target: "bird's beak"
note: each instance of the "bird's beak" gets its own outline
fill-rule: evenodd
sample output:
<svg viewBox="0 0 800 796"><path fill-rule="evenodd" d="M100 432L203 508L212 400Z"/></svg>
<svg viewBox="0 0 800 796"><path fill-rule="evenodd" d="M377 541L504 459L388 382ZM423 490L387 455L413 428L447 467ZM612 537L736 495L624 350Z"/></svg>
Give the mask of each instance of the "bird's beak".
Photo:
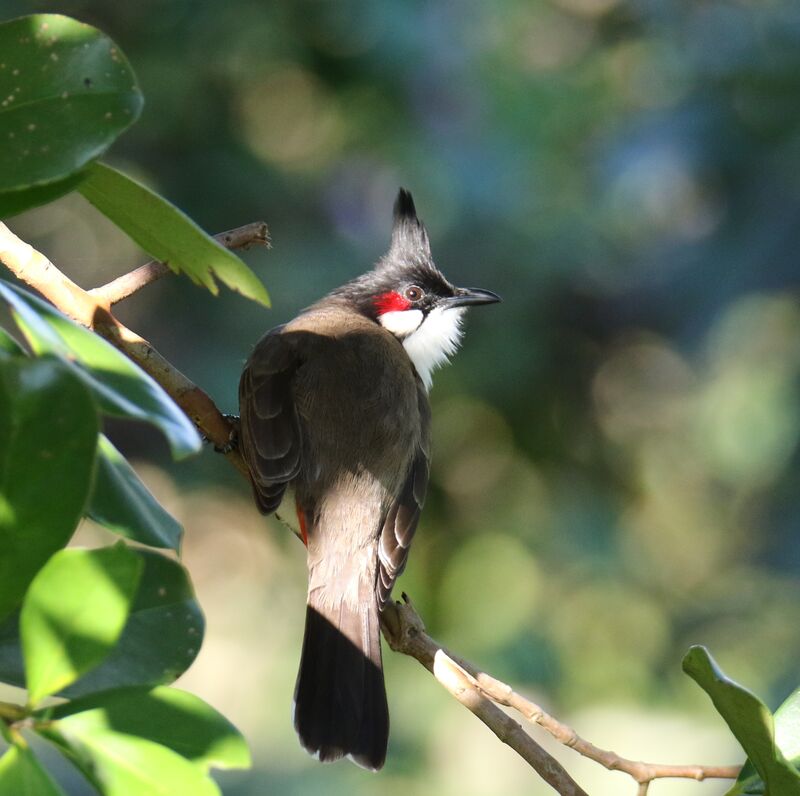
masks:
<svg viewBox="0 0 800 796"><path fill-rule="evenodd" d="M453 296L445 298L441 303L448 308L494 303L502 301L501 297L492 291L475 288L457 288Z"/></svg>

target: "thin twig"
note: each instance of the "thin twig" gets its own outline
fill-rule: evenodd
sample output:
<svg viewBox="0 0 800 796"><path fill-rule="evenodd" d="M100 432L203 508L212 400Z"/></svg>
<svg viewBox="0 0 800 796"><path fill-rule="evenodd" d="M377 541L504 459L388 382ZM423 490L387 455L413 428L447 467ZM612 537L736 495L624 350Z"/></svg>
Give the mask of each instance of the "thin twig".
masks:
<svg viewBox="0 0 800 796"><path fill-rule="evenodd" d="M547 782L562 796L587 796L586 792L577 784L559 762L547 752L515 721L487 698L474 680L453 658L447 651L427 635L421 619L409 604L389 604L383 612L383 633L390 647L394 650L414 657L460 702L472 712L503 742L513 749Z"/></svg>
<svg viewBox="0 0 800 796"><path fill-rule="evenodd" d="M614 752L601 749L578 735L575 730L550 715L540 706L517 693L508 685L464 661L458 662L473 676L481 689L492 701L514 709L530 721L542 727L561 743L573 749L583 756L595 761L612 771L623 771L641 784L660 778L687 778L699 781L711 778L735 779L738 775L742 765L719 766L654 764L626 759Z"/></svg>
<svg viewBox="0 0 800 796"><path fill-rule="evenodd" d="M102 304L109 307L129 297L139 290L170 272L169 265L155 260L141 266L130 272L119 277L100 287L87 291ZM213 237L223 246L229 249L247 249L254 245L271 246L266 222L254 222L238 228L217 234Z"/></svg>
<svg viewBox="0 0 800 796"><path fill-rule="evenodd" d="M391 618L390 623L384 622L384 634L392 648L416 658L427 668L433 671L429 663L439 652L443 653L469 677L481 694L495 703L514 709L527 719L546 730L561 743L610 770L624 772L642 786L661 778L687 778L699 781L711 778L735 779L741 770L741 765L720 766L652 764L626 759L613 752L601 749L582 738L571 728L546 712L543 708L518 694L512 688L459 657L448 652L427 634L423 622L410 602L405 598L403 603L386 606Z"/></svg>
<svg viewBox="0 0 800 796"><path fill-rule="evenodd" d="M150 343L128 328L112 315L110 306L69 279L42 254L13 234L6 225L0 222L0 260L22 281L34 288L68 316L99 334L129 357L158 382L196 425L203 435L221 449L229 444L232 428L210 397L160 355ZM236 448L225 453L226 458L237 470L246 475L248 470Z"/></svg>

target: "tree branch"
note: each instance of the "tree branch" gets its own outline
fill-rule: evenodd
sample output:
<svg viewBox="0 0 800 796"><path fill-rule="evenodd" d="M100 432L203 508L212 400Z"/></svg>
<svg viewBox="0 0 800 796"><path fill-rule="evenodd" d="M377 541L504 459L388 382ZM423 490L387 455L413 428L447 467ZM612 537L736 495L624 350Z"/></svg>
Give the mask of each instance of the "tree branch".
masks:
<svg viewBox="0 0 800 796"><path fill-rule="evenodd" d="M103 286L89 290L88 293L95 297L99 303L109 307L129 297L139 290L170 272L169 265L155 260L115 279ZM215 235L214 238L227 249L247 249L254 245L263 245L269 248L270 242L267 224L263 222L255 222L232 230Z"/></svg>
<svg viewBox="0 0 800 796"><path fill-rule="evenodd" d="M601 749L582 738L571 728L547 713L538 705L516 693L511 687L465 662L460 663L473 676L483 692L495 702L512 708L529 720L541 726L560 742L586 757L602 765L609 770L627 773L642 786L655 779L664 778L688 778L700 781L710 778L735 779L741 769L740 765L724 766L676 765L647 763L625 759L614 752Z"/></svg>
<svg viewBox="0 0 800 796"><path fill-rule="evenodd" d="M114 317L106 300L82 288L67 277L42 254L13 234L6 225L0 222L0 259L19 279L35 289L68 316L99 334L129 357L158 382L196 425L202 434L219 448L225 448L230 439L232 428L208 395L162 357L150 343L131 330ZM224 454L230 463L243 474L247 475L247 468L238 451L234 449Z"/></svg>
<svg viewBox="0 0 800 796"><path fill-rule="evenodd" d="M632 777L640 785L639 794L646 794L650 781L662 778L688 778L700 781L711 778L736 779L741 769L741 765L719 766L653 764L626 759L613 752L600 749L582 738L571 728L547 713L543 708L515 692L510 686L483 672L472 664L449 652L427 634L422 620L405 594L402 603L394 603L384 610L383 632L391 648L415 658L461 701L463 701L438 674L435 665L437 658L448 661L447 667L455 667L464 675L461 684L494 703L514 709L525 718L547 730L558 741L612 771L621 771ZM499 736L500 732L479 715ZM500 711L504 718L509 718Z"/></svg>
<svg viewBox="0 0 800 796"><path fill-rule="evenodd" d="M423 622L404 594L405 603L390 603L384 610L382 616L382 627L384 636L393 650L416 658L453 696L473 713L502 741L515 751L547 782L562 796L588 796L584 790L575 782L559 762L543 749L521 726L486 697L471 675L440 645L427 635Z"/></svg>
<svg viewBox="0 0 800 796"><path fill-rule="evenodd" d="M454 696L537 771L561 796L588 796L561 765L497 705L502 705L516 710L529 720L543 727L561 742L609 769L628 773L639 785L639 796L646 796L650 782L658 778L679 777L701 780L708 778L736 778L740 766L675 766L632 761L594 746L532 702L519 695L510 687L447 651L426 633L424 624L404 594L404 603L392 603L383 611L382 626L384 636L392 649L415 658ZM150 263L99 288L87 291L68 278L42 254L14 234L0 221L0 259L19 279L37 290L65 314L99 334L128 356L159 383L195 424L204 436L221 449L228 444L232 427L208 395L170 364L144 339L117 320L110 311L112 306L166 273L167 267L159 263ZM261 221L215 236L225 247L240 248L256 243L268 245L267 227ZM246 477L248 468L235 448L225 453L229 462Z"/></svg>

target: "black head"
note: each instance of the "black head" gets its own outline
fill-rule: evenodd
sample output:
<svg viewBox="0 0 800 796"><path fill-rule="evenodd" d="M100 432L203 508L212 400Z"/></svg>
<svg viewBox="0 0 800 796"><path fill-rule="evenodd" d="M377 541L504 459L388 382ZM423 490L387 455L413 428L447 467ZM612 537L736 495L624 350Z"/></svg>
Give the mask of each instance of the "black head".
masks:
<svg viewBox="0 0 800 796"><path fill-rule="evenodd" d="M475 304L485 304L500 301L500 297L490 291L478 289L457 288L446 279L433 262L428 235L423 223L418 219L411 193L401 187L394 205L394 220L390 249L373 270L348 283L333 293L351 300L360 312L379 322L384 314L418 310L426 317L434 308L455 308Z"/></svg>
<svg viewBox="0 0 800 796"><path fill-rule="evenodd" d="M335 290L329 298L335 301L344 301L352 308L370 318L400 340L417 373L426 387L431 387L431 373L446 361L457 349L461 336L461 320L467 305L487 304L500 301L500 297L488 290L454 287L436 267L431 256L429 240L424 226L417 217L413 199L408 191L401 189L395 202L393 231L390 249L373 270Z"/></svg>

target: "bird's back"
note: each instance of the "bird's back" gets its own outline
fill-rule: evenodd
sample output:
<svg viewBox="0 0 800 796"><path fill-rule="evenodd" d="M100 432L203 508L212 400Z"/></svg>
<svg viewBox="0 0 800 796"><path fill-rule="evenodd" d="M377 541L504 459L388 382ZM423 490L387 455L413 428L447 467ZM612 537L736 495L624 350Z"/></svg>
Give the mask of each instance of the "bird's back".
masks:
<svg viewBox="0 0 800 796"><path fill-rule="evenodd" d="M317 504L324 499L335 500L337 496L360 505L377 500L384 508L395 496L406 474L414 451L420 443L421 426L419 409L422 387L402 346L394 337L370 320L338 306L308 310L285 326L280 334L297 347L300 363L293 380L292 391L303 435L302 466L294 485L299 500Z"/></svg>

